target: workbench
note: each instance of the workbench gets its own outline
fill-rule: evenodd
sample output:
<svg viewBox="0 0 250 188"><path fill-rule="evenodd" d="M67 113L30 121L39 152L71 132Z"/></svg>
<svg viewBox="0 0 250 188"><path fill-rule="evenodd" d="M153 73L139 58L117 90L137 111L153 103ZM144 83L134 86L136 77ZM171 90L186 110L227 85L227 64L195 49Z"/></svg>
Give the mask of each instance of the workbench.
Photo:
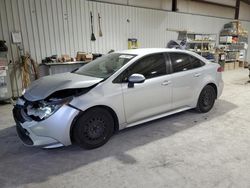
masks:
<svg viewBox="0 0 250 188"><path fill-rule="evenodd" d="M70 72L84 65L90 61L75 61L73 62L62 62L64 63L59 62L43 63L39 65L39 76L41 77L49 75L57 74L59 73Z"/></svg>

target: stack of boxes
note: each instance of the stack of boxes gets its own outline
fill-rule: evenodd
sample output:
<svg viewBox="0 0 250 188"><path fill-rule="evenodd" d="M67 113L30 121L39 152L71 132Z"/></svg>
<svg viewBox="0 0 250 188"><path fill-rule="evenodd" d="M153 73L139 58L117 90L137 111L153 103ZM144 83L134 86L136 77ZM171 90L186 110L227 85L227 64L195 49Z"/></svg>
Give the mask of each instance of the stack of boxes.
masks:
<svg viewBox="0 0 250 188"><path fill-rule="evenodd" d="M224 27L221 31L219 40L220 46L224 51L226 55L225 61L225 65L224 69L226 70L230 70L240 68L238 67L243 67L243 65L246 60L246 52L248 45L247 46L248 38L248 32L242 27L241 23L237 20L238 21L233 21L228 23L224 25Z"/></svg>
<svg viewBox="0 0 250 188"><path fill-rule="evenodd" d="M7 51L0 51L0 101L4 101L10 99L12 96L11 86L8 67Z"/></svg>

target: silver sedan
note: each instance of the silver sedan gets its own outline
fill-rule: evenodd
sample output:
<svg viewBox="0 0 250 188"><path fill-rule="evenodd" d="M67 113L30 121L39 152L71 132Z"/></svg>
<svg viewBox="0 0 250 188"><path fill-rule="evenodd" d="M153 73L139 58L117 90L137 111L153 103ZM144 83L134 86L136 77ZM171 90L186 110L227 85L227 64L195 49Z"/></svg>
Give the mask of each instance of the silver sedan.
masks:
<svg viewBox="0 0 250 188"><path fill-rule="evenodd" d="M18 100L13 110L13 114L17 125L17 133L26 146L40 146L46 148L50 148L69 145L73 143L77 144L87 149L91 149L99 147L106 143L115 132L119 130L189 109L196 108L198 112L205 113L209 111L213 106L216 99L221 95L223 87L221 68L218 64L210 62L198 55L189 51L172 49L137 49L117 52L106 55L95 60L73 72L54 75L41 78L33 83Z"/></svg>

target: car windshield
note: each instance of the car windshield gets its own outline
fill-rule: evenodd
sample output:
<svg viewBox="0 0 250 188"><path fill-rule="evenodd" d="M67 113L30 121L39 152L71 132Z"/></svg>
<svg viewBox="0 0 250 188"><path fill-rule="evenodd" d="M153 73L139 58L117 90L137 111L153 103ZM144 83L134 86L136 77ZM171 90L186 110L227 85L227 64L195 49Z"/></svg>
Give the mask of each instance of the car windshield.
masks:
<svg viewBox="0 0 250 188"><path fill-rule="evenodd" d="M103 78L105 79L109 77L113 74L119 69L123 66L129 61L136 56L134 55L117 53L113 53L101 57L83 66L73 73L89 76Z"/></svg>

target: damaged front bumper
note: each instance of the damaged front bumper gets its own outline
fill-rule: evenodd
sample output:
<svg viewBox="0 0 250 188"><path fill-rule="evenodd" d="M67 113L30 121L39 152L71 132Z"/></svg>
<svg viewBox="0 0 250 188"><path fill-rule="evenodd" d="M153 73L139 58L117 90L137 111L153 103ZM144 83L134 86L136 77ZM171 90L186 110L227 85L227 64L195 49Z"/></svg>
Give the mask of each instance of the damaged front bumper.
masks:
<svg viewBox="0 0 250 188"><path fill-rule="evenodd" d="M17 131L19 137L26 146L40 146L44 148L50 148L71 145L70 130L72 123L74 119L80 111L67 105L64 105L59 109L52 115L46 119L40 121L36 121L32 119L26 114L24 110L15 106L13 110L13 115L17 125L16 127Z"/></svg>

